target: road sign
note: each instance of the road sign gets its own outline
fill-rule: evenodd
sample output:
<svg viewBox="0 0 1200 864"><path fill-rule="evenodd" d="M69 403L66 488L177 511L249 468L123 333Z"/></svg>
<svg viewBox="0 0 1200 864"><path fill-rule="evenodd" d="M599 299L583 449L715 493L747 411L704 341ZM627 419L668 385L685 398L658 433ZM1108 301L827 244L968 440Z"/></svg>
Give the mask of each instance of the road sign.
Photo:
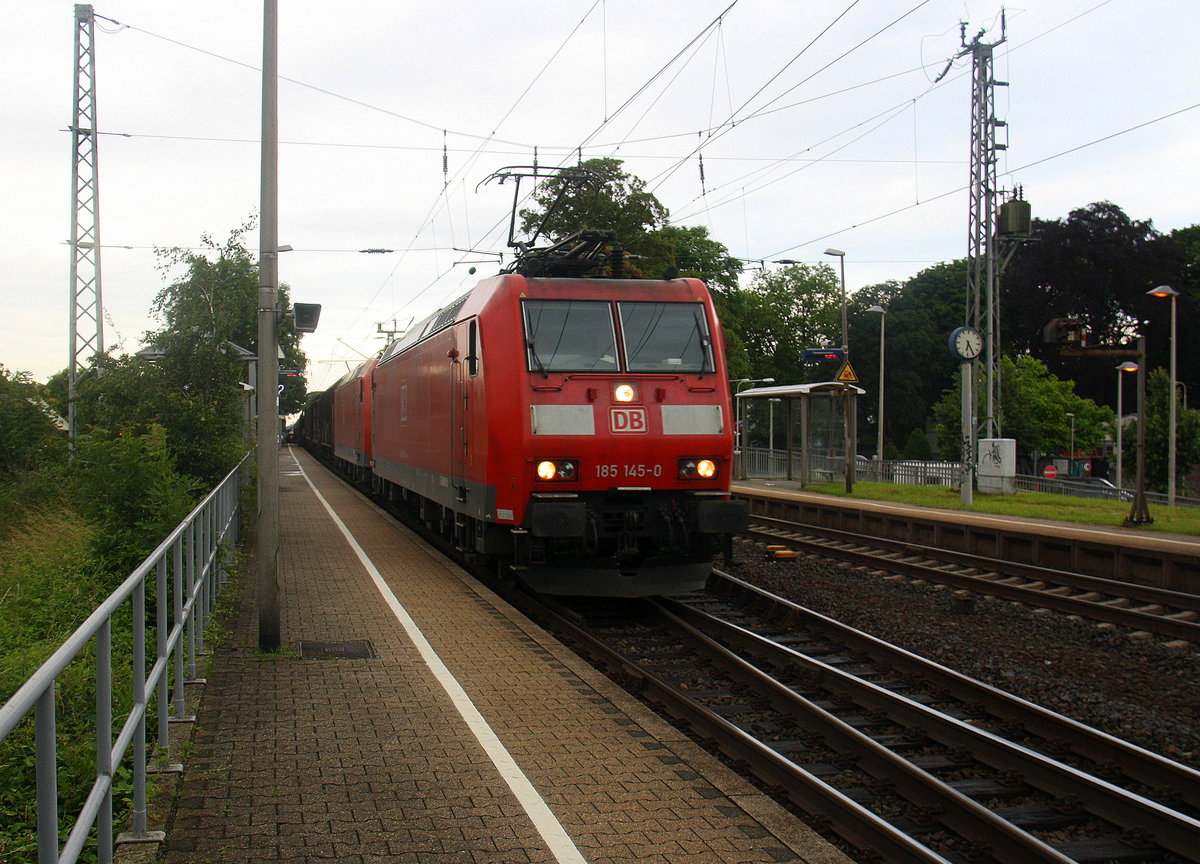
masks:
<svg viewBox="0 0 1200 864"><path fill-rule="evenodd" d="M1047 479L1055 479L1057 475L1057 468L1052 464L1047 464L1043 470L1043 476Z"/></svg>
<svg viewBox="0 0 1200 864"><path fill-rule="evenodd" d="M837 376L836 380L842 383L849 384L857 384L859 379L848 360L843 365Z"/></svg>
<svg viewBox="0 0 1200 864"><path fill-rule="evenodd" d="M835 361L840 361L844 359L844 353L842 349L838 348L811 348L802 350L802 362Z"/></svg>

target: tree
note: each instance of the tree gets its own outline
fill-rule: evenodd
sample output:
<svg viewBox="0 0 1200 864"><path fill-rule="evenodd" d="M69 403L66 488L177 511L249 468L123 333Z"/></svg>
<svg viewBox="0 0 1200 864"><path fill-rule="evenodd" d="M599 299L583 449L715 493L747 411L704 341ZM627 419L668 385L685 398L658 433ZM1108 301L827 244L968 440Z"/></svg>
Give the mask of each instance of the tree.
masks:
<svg viewBox="0 0 1200 864"><path fill-rule="evenodd" d="M1031 235L1036 242L1025 245L1014 258L1001 282L1002 340L1005 353L1032 355L1042 360L1053 374L1075 378L1080 394L1097 401L1111 402L1113 386L1110 364L1081 364L1059 357L1056 346L1042 344L1042 328L1052 317L1074 318L1084 323L1089 331L1089 345L1117 345L1131 342L1139 332L1148 335L1154 365L1166 354L1168 317L1145 292L1160 284L1174 284L1185 270L1186 246L1157 232L1151 222L1132 219L1111 202L1099 202L1073 211L1063 220L1034 220Z"/></svg>
<svg viewBox="0 0 1200 864"><path fill-rule="evenodd" d="M730 255L726 246L711 238L706 227L667 225L649 233L654 247L662 257L658 259L646 258L641 264L644 274L654 277L660 275L670 268L674 268L679 276L699 278L706 282L720 302L724 292L736 291L739 287L738 277L743 268L742 261Z"/></svg>
<svg viewBox="0 0 1200 864"><path fill-rule="evenodd" d="M954 328L962 325L965 315L966 265L962 260L928 267L901 285L893 282L864 287L851 300L848 317L852 361L863 388L877 397L878 377L879 322L877 314L865 311L873 304L887 309L885 440L906 441L912 430L924 430L934 405L957 378L955 362L947 350L947 337ZM861 407L873 401L869 398L860 401L860 440L870 440L870 433L864 424L874 413ZM957 431L951 441L959 441Z"/></svg>
<svg viewBox="0 0 1200 864"><path fill-rule="evenodd" d="M596 183L578 186L558 176L542 180L533 196L536 207L520 210L521 229L527 236L539 228L553 241L559 241L582 229L614 230L617 240L629 254L663 259L666 251L650 233L666 224L668 210L645 187L644 181L621 170L622 161L614 158L595 158L584 161L580 166L596 176Z"/></svg>
<svg viewBox="0 0 1200 864"><path fill-rule="evenodd" d="M164 429L166 445L179 472L210 485L220 480L246 449L245 397L236 380L244 370L210 340L199 340L189 345L175 344L175 340L165 340L165 357L154 361L134 355L108 356L104 361L104 376L98 377L91 369L78 379L77 416L81 432L103 431L117 435L144 436L157 427Z"/></svg>
<svg viewBox="0 0 1200 864"><path fill-rule="evenodd" d="M909 435L902 454L903 458L907 459L927 461L931 459L933 454L931 446L925 433L919 428L914 428Z"/></svg>
<svg viewBox="0 0 1200 864"><path fill-rule="evenodd" d="M736 377L773 377L780 383L803 383L829 379L829 370L800 362L803 348L840 344L841 287L837 274L827 265L794 264L759 272L744 290L724 293L727 332L733 332L745 349L749 367L747 374Z"/></svg>
<svg viewBox="0 0 1200 864"><path fill-rule="evenodd" d="M246 449L247 392L239 382L252 383L244 353L257 354L257 266L243 240L254 225L247 223L236 228L222 246L204 234L201 252L177 249L161 250L159 269L170 277L184 267L157 295L153 309L164 326L145 335L146 350L135 355L111 354L104 359L102 377L93 367L78 378L77 415L81 430L96 429L139 435L148 434L155 425L165 429L167 447L179 471L210 484L220 480ZM303 372L306 364L291 318L283 317L280 328L281 367ZM280 402L281 414L293 413L303 407L304 389L302 385L285 390ZM48 386L65 401L65 375L63 371ZM286 285L279 292L281 310L289 310Z"/></svg>
<svg viewBox="0 0 1200 864"><path fill-rule="evenodd" d="M258 266L245 244L245 236L255 227L251 220L233 230L223 245L219 245L207 234L201 235L202 252L178 248L159 251L159 269L165 276L184 268L186 272L158 292L152 309L164 322L161 330L145 334L148 348L166 355L168 366L195 368L198 362L217 364L211 376L221 382L246 380L247 371L239 357L238 347L257 354ZM299 335L290 316L289 288L285 283L279 287L278 300L282 315L279 332L282 368L305 372L307 361L299 345ZM304 387L286 391L281 399L280 413L285 415L299 411L304 405Z"/></svg>
<svg viewBox="0 0 1200 864"><path fill-rule="evenodd" d="M858 442L875 442L878 430L878 396L880 391L879 362L881 315L867 311L876 305L885 310L888 362L885 370L886 380L885 402L895 402L894 408L901 408L899 403L907 397L898 390L896 379L903 369L896 361L894 324L898 323L890 317L893 310L903 313L903 304L897 301L903 296L903 289L899 282L891 281L861 288L848 301L848 328L853 367L859 379L858 386L865 390L867 395L858 399ZM895 430L901 428L891 420L893 412L885 407L885 426ZM885 428L885 452L889 441L900 440L898 435L888 436ZM900 325L906 324L901 315ZM904 428L915 428L910 424Z"/></svg>
<svg viewBox="0 0 1200 864"><path fill-rule="evenodd" d="M1002 431L1003 437L1016 439L1018 453L1029 456L1035 453L1067 453L1070 447L1072 426L1069 414L1074 414L1074 443L1077 451L1088 451L1101 446L1115 416L1112 409L1076 394L1074 382L1057 378L1036 358L1025 356L1014 359L1004 356L1001 361L1002 403L1021 408L1007 413ZM941 452L945 459L960 459L961 397L957 387L948 389L934 408Z"/></svg>
<svg viewBox="0 0 1200 864"><path fill-rule="evenodd" d="M1147 383L1145 477L1147 488L1163 492L1167 489L1168 464L1169 416L1168 392L1170 388L1169 373L1162 369L1155 369L1148 374ZM1195 467L1200 463L1200 411L1186 408L1179 403L1177 393L1176 450L1177 487L1183 495L1195 495L1198 490L1192 488L1192 475ZM1136 434L1126 434L1123 439L1125 447L1124 465L1134 465L1136 457Z"/></svg>
<svg viewBox="0 0 1200 864"><path fill-rule="evenodd" d="M11 372L0 364L0 478L32 468L60 444L63 436L55 415L47 400L48 396L46 389L34 382L26 372Z"/></svg>

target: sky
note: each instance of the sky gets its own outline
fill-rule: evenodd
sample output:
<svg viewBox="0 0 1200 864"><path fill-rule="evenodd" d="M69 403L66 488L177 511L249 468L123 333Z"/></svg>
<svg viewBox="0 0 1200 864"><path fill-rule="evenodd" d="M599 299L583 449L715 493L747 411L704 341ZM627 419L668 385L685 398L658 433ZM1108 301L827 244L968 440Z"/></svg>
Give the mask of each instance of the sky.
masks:
<svg viewBox="0 0 1200 864"><path fill-rule="evenodd" d="M311 389L327 386L383 343L378 331L421 319L512 259L506 244L513 188L486 179L508 165L570 165L580 157L618 157L667 207L675 224L703 226L754 272L781 259L837 265L824 249L843 249L849 291L967 255L971 66L960 33L995 44L996 106L1002 189L1022 188L1036 218L1057 219L1102 199L1165 232L1200 222L1200 66L1194 48L1200 13L1196 0L1028 0L1004 10L993 0L694 0L559 0L555 3L405 0L280 1L279 20L279 207L280 277L297 301L323 304L319 331L303 338ZM145 331L159 326L150 311L165 278L156 249L200 246L203 234L220 242L259 210L262 6L246 0L207 0L202 4L141 0L101 0L94 4L102 279L106 347L135 352ZM0 0L7 24L0 36L0 299L0 365L44 380L68 364L74 4L63 0ZM257 254L257 232L246 243Z"/></svg>

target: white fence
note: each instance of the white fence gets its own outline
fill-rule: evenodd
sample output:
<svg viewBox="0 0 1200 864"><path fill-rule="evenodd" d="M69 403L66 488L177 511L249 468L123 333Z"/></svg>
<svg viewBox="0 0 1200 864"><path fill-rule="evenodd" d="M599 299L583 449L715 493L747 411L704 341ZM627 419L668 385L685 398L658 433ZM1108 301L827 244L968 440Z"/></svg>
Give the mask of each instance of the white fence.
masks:
<svg viewBox="0 0 1200 864"><path fill-rule="evenodd" d="M933 485L956 487L961 483L962 469L961 463L912 460L879 461L856 457L854 471L856 479L910 485ZM760 448L744 448L740 454L744 476L748 478L783 478L789 476L786 450ZM820 454L810 453L808 457L808 481L814 483L831 482L845 477L845 460L842 454ZM793 452L791 477L800 481L803 475L802 453Z"/></svg>

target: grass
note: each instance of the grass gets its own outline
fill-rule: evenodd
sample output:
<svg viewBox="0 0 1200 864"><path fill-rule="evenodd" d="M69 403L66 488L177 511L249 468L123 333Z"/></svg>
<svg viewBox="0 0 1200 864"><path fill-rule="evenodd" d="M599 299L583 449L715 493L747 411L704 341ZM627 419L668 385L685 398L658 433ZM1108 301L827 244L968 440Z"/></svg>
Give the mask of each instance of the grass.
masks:
<svg viewBox="0 0 1200 864"><path fill-rule="evenodd" d="M971 507L962 507L960 490L948 487L904 485L862 481L854 483L854 493L848 496L842 483L810 484L805 491L835 496L1007 516L1019 518L1035 518L1113 527L1125 527L1124 520L1129 516L1132 505L1128 502L1031 492L1018 492L1013 495L988 495L975 493ZM1136 527L1142 531L1200 535L1200 508L1179 507L1151 504L1149 509L1153 522Z"/></svg>

